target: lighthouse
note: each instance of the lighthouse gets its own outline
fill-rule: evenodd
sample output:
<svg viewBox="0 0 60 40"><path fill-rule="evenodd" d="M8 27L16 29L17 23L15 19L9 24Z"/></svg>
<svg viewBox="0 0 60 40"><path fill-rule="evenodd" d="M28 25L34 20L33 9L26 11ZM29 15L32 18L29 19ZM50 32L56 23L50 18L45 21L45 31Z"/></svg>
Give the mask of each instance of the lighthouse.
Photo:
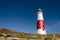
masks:
<svg viewBox="0 0 60 40"><path fill-rule="evenodd" d="M46 34L46 29L44 23L44 21L42 9L39 8L37 14L37 34Z"/></svg>

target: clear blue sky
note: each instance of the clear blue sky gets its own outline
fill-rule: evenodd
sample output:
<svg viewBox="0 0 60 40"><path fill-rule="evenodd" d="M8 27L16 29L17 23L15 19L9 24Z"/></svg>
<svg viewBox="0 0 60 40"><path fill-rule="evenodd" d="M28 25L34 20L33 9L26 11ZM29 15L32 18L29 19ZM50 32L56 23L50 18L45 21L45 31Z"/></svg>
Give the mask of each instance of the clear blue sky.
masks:
<svg viewBox="0 0 60 40"><path fill-rule="evenodd" d="M12 30L18 31L19 32L32 33L36 33L36 29L37 31L36 27L37 23L36 25L37 21L37 12L38 8L41 8L42 9L44 14L44 20L45 18L44 22L45 20L45 26L48 34L53 33L60 33L60 1L58 0L0 0L0 28L6 28Z"/></svg>

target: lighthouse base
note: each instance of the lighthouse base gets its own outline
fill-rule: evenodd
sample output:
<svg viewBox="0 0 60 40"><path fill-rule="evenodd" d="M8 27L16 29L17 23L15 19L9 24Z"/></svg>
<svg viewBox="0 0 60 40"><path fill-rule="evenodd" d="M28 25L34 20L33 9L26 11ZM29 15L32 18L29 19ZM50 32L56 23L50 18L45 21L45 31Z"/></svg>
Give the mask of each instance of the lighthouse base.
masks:
<svg viewBox="0 0 60 40"><path fill-rule="evenodd" d="M37 34L46 34L46 30L44 29L37 29Z"/></svg>

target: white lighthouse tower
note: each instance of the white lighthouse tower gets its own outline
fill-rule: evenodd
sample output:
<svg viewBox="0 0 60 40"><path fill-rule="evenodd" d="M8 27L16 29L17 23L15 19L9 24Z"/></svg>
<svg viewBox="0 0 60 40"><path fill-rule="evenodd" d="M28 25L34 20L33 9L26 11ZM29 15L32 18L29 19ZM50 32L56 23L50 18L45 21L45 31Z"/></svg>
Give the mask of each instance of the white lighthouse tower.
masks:
<svg viewBox="0 0 60 40"><path fill-rule="evenodd" d="M38 9L37 18L37 34L46 34L46 31L44 23L43 13L41 9Z"/></svg>

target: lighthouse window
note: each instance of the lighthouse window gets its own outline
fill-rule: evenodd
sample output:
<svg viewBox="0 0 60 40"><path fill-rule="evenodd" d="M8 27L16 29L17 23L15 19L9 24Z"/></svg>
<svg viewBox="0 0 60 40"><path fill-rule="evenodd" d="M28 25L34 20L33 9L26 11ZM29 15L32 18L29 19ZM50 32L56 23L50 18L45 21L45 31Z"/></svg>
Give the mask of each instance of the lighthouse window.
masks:
<svg viewBox="0 0 60 40"><path fill-rule="evenodd" d="M43 30L44 32L44 29Z"/></svg>

